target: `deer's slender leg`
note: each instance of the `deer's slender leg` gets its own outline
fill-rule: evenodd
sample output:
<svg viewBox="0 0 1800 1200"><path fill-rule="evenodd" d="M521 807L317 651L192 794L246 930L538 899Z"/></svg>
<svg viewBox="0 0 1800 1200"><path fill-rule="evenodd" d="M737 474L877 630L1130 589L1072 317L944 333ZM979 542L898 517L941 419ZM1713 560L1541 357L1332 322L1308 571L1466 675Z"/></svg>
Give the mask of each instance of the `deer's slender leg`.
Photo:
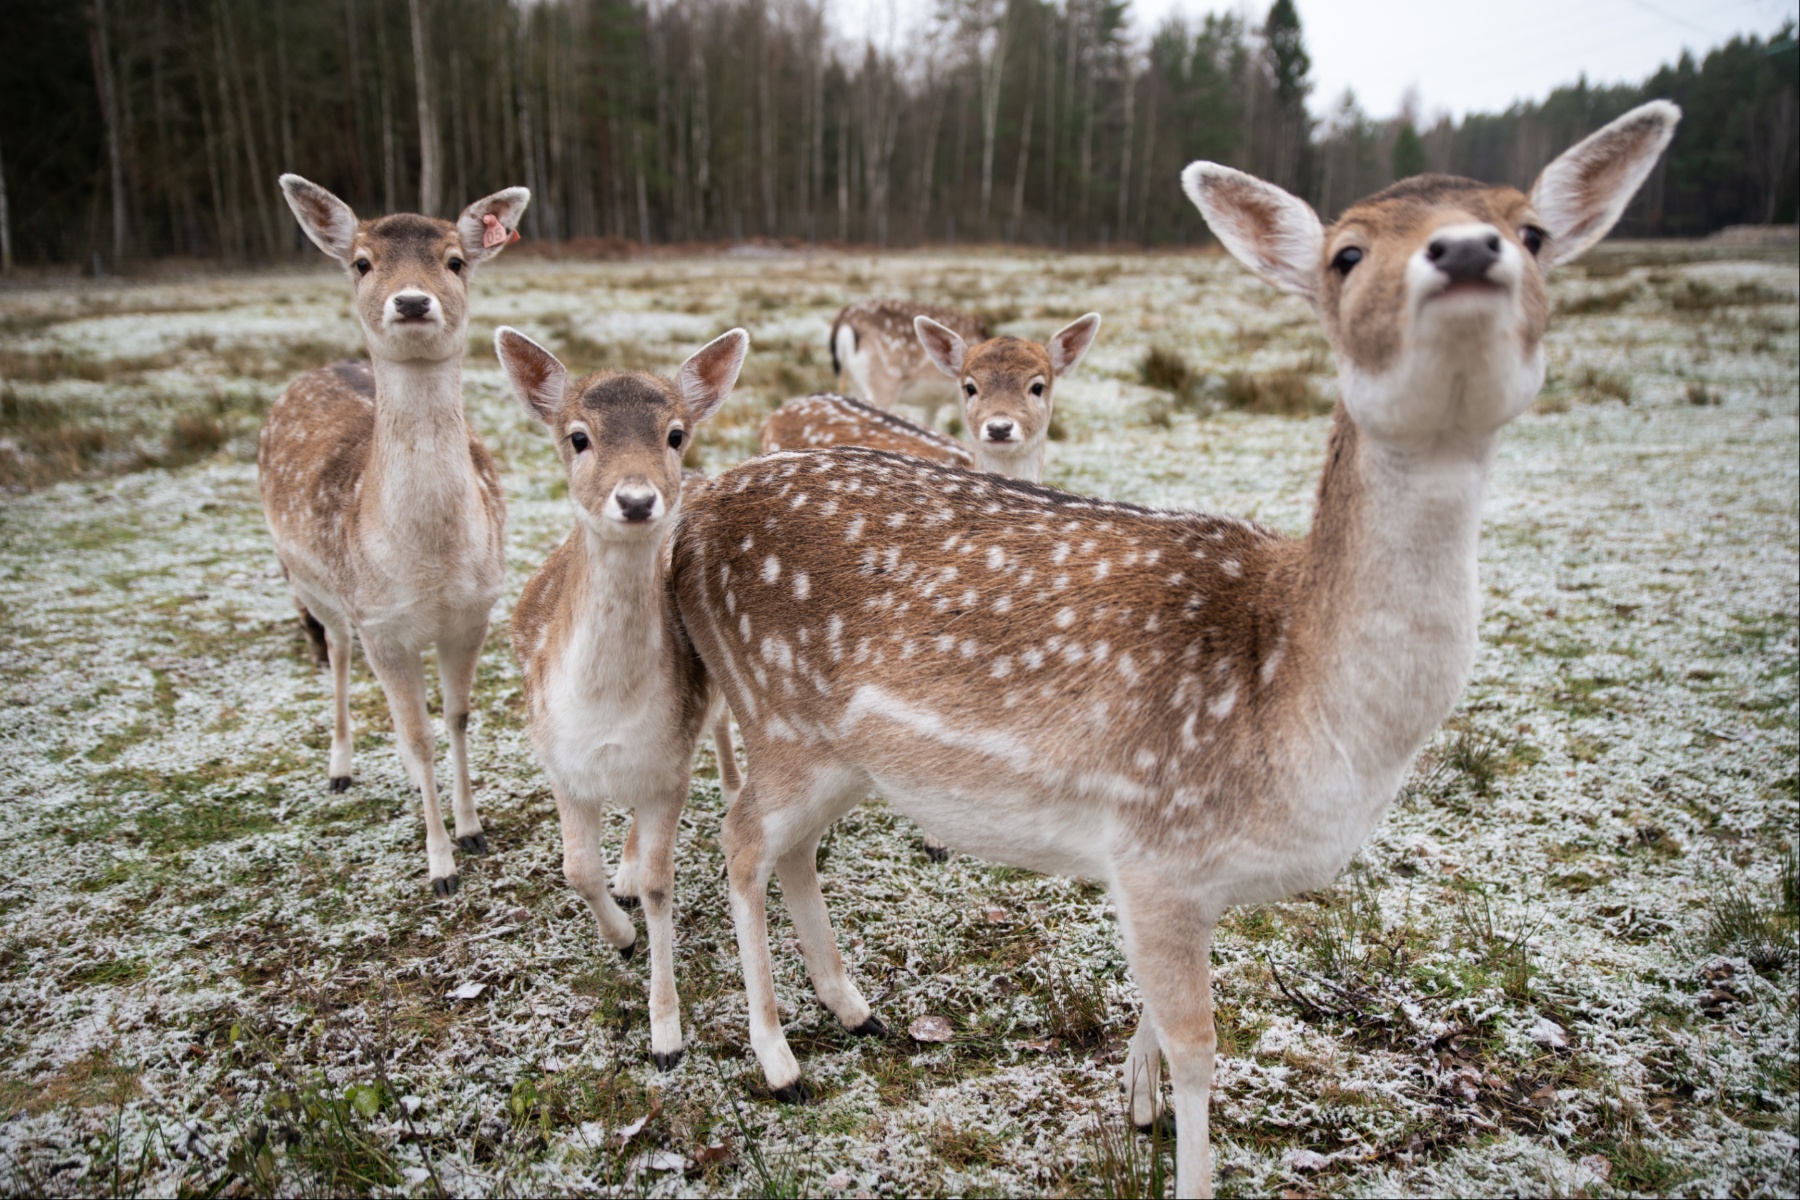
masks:
<svg viewBox="0 0 1800 1200"><path fill-rule="evenodd" d="M453 809L457 846L466 852L487 853L488 847L473 797L468 760L467 731L471 695L478 659L489 625L484 616L477 626L438 642L440 683L443 695L445 720L449 736L454 776Z"/></svg>
<svg viewBox="0 0 1800 1200"><path fill-rule="evenodd" d="M1171 897L1150 878L1127 876L1119 881L1118 908L1130 966L1144 996L1147 1013L1154 1013L1154 1034L1168 1060L1173 1088L1177 1136L1177 1196L1212 1196L1209 1137L1209 1105L1216 1041L1210 986L1209 951L1214 916L1190 899ZM1135 1036L1126 1069L1139 1061L1140 1042Z"/></svg>
<svg viewBox="0 0 1800 1200"><path fill-rule="evenodd" d="M585 899L598 922L602 938L628 958L635 947L636 931L630 919L616 904L606 886L605 858L601 840L604 805L597 800L570 797L553 785L552 792L559 814L563 840L565 876L573 888Z"/></svg>
<svg viewBox="0 0 1800 1200"><path fill-rule="evenodd" d="M622 848L619 866L613 877L610 891L615 901L628 907L638 904L640 895L639 860L640 856L639 833L640 815L634 812Z"/></svg>
<svg viewBox="0 0 1800 1200"><path fill-rule="evenodd" d="M1147 1001L1143 1007L1138 1027L1130 1041L1124 1069L1124 1084L1133 1122L1140 1130L1149 1132L1162 1112L1161 1079L1162 1053L1153 1012Z"/></svg>
<svg viewBox="0 0 1800 1200"><path fill-rule="evenodd" d="M353 638L349 624L318 618L324 628L329 662L333 680L334 717L329 766L330 789L335 792L348 790L351 784L353 740L349 707L350 670L353 654Z"/></svg>
<svg viewBox="0 0 1800 1200"><path fill-rule="evenodd" d="M365 651L388 701L403 762L422 794L429 872L434 893L444 898L454 893L458 885L452 843L446 831L438 801L434 775L435 741L428 713L423 665L416 651L392 647L364 636Z"/></svg>
<svg viewBox="0 0 1800 1200"><path fill-rule="evenodd" d="M774 991L767 929L766 890L776 851L765 840L766 825L759 810L757 778L751 778L722 823L721 838L728 870L730 902L746 989L751 1043L774 1095L787 1102L805 1102L807 1095L798 1064L782 1032Z"/></svg>
<svg viewBox="0 0 1800 1200"><path fill-rule="evenodd" d="M847 976L818 880L815 860L820 836L816 835L788 850L775 864L785 900L816 995L847 1029L860 1034L878 1035L887 1033L886 1027L872 1015L869 1004Z"/></svg>
<svg viewBox="0 0 1800 1200"><path fill-rule="evenodd" d="M722 794L727 808L733 807L742 790L743 783L736 759L730 732L730 718L728 713L723 710L713 726L713 733Z"/></svg>
<svg viewBox="0 0 1800 1200"><path fill-rule="evenodd" d="M670 1070L680 1062L683 1050L679 1003L674 973L673 888L673 854L681 812L687 796L688 779L638 809L633 829L642 831L640 843L639 878L649 944L650 968L650 1005L652 1059L660 1069Z"/></svg>

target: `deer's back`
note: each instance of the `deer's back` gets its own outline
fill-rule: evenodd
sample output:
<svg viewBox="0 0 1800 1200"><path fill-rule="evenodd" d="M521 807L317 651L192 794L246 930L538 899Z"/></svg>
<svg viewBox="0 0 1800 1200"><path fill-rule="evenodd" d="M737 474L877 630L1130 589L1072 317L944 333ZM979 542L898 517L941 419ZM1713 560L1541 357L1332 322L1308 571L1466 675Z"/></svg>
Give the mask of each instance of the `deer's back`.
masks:
<svg viewBox="0 0 1800 1200"><path fill-rule="evenodd" d="M862 401L829 393L821 393L788 401L766 420L761 433L762 453L840 445L853 445L910 455L965 468L974 468L975 456L953 437L924 427Z"/></svg>
<svg viewBox="0 0 1800 1200"><path fill-rule="evenodd" d="M350 515L356 507L373 440L375 416L375 384L367 364L351 360L304 374L287 387L271 407L258 442L258 471L263 507L279 550L336 565L344 559L351 530Z"/></svg>

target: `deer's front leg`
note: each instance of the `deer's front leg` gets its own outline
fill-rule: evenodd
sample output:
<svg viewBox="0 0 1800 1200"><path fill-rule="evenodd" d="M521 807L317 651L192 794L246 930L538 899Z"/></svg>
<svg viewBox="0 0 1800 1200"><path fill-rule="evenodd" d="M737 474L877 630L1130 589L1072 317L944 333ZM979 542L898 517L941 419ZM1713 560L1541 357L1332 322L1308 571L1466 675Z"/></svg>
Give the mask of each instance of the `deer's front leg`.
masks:
<svg viewBox="0 0 1800 1200"><path fill-rule="evenodd" d="M598 923L602 937L628 960L635 948L636 930L630 919L616 904L607 888L606 871L601 837L604 806L597 800L569 796L553 784L552 793L558 809L564 848L564 873L569 883L587 902Z"/></svg>
<svg viewBox="0 0 1800 1200"><path fill-rule="evenodd" d="M352 755L353 741L349 709L350 668L353 655L353 638L348 624L333 625L321 619L325 634L328 658L333 680L334 720L329 765L330 791L337 792L349 790L352 780Z"/></svg>
<svg viewBox="0 0 1800 1200"><path fill-rule="evenodd" d="M484 619L475 627L438 644L440 678L454 774L453 809L457 846L466 852L487 853L488 846L473 797L468 759L467 734L471 695L479 654L487 633L488 622Z"/></svg>
<svg viewBox="0 0 1800 1200"><path fill-rule="evenodd" d="M683 1048L679 1003L674 971L673 894L673 856L680 815L687 796L688 782L684 777L679 786L638 810L633 829L640 830L638 878L649 943L650 965L650 1008L652 1059L660 1070L671 1070L682 1060Z"/></svg>
<svg viewBox="0 0 1800 1200"><path fill-rule="evenodd" d="M1162 1053L1151 1005L1145 1002L1138 1027L1130 1041L1125 1066L1124 1084L1133 1122L1141 1132L1151 1133L1162 1111L1161 1080Z"/></svg>
<svg viewBox="0 0 1800 1200"><path fill-rule="evenodd" d="M774 991L767 930L766 903L767 878L772 867L756 798L758 782L752 777L722 823L721 838L728 871L730 902L746 989L751 1042L771 1091L783 1102L804 1103L809 1096L796 1061L782 1031Z"/></svg>
<svg viewBox="0 0 1800 1200"><path fill-rule="evenodd" d="M417 652L391 647L364 636L365 650L388 701L403 762L422 794L429 874L434 894L441 897L453 896L458 886L453 849L440 812L434 777L435 740L428 713L423 665Z"/></svg>

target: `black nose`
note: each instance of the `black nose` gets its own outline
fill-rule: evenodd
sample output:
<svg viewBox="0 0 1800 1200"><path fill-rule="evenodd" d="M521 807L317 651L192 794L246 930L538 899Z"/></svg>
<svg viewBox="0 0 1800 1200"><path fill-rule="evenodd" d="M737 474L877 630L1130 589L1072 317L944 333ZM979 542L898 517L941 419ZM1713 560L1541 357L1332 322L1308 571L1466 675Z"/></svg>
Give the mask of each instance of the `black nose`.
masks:
<svg viewBox="0 0 1800 1200"><path fill-rule="evenodd" d="M998 420L988 422L985 427L989 440L1002 441L1009 439L1014 427L1013 422L1009 420Z"/></svg>
<svg viewBox="0 0 1800 1200"><path fill-rule="evenodd" d="M656 499L655 492L634 492L615 492L615 497L622 515L626 521L635 522L647 521L652 515Z"/></svg>
<svg viewBox="0 0 1800 1200"><path fill-rule="evenodd" d="M403 319L422 319L429 315L432 302L430 296L415 294L406 294L395 297L395 309Z"/></svg>
<svg viewBox="0 0 1800 1200"><path fill-rule="evenodd" d="M1487 281L1489 269L1499 260L1501 246L1498 234L1489 233L1466 237L1434 239L1427 247L1427 258L1453 282Z"/></svg>

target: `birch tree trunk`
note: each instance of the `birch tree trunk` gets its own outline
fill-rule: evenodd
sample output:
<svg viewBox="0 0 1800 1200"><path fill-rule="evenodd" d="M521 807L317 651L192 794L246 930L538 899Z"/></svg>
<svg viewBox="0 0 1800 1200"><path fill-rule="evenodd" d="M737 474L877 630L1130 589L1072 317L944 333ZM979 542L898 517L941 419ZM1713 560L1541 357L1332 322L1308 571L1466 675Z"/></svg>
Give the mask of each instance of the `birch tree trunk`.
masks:
<svg viewBox="0 0 1800 1200"><path fill-rule="evenodd" d="M120 271L125 253L127 227L125 187L116 89L108 38L105 0L96 0L88 12L90 52L106 140L111 196L112 270Z"/></svg>
<svg viewBox="0 0 1800 1200"><path fill-rule="evenodd" d="M430 100L428 63L424 28L420 0L409 0L409 7L414 67L420 162L419 189L419 212L429 216L438 216L440 207L439 152L437 131Z"/></svg>

